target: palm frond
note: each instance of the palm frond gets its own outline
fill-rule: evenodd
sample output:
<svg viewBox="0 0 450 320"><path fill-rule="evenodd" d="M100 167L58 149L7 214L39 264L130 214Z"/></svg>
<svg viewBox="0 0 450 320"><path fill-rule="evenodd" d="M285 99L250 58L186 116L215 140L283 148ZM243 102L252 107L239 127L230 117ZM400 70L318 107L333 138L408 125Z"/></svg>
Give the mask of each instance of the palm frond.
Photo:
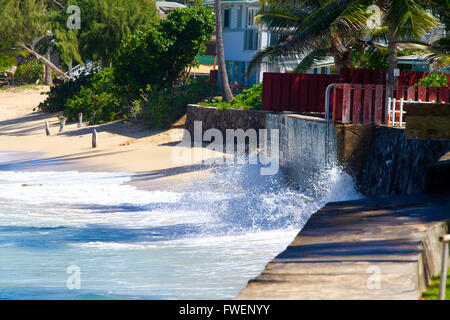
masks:
<svg viewBox="0 0 450 320"><path fill-rule="evenodd" d="M436 19L429 14L425 9L414 1L408 0L397 0L392 2L392 6L388 10L386 14L386 19L390 25L394 25L396 34L398 35L399 39L407 40L420 39L424 33L437 25Z"/></svg>
<svg viewBox="0 0 450 320"><path fill-rule="evenodd" d="M313 64L318 62L330 54L330 48L325 48L327 49L320 49L314 50L305 56L303 58L301 61L293 70L294 73L298 73L303 72L311 68Z"/></svg>
<svg viewBox="0 0 450 320"><path fill-rule="evenodd" d="M258 23L262 24L269 31L274 32L278 32L293 29L291 30L295 30L298 25L311 13L303 9L297 8L293 8L289 6L275 5L265 5L261 7L261 8L257 16Z"/></svg>
<svg viewBox="0 0 450 320"><path fill-rule="evenodd" d="M368 7L373 4L373 0L358 0L350 2L346 7L331 25L331 32L335 45L340 51L344 51L352 41L355 38L348 35L359 34L367 29L367 21L371 14L368 10Z"/></svg>

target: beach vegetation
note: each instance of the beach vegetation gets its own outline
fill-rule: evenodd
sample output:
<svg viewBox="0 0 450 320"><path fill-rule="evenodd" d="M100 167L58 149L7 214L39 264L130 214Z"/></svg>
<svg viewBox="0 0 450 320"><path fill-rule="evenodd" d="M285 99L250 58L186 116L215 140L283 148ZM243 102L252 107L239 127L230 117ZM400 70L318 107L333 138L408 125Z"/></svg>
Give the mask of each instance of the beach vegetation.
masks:
<svg viewBox="0 0 450 320"><path fill-rule="evenodd" d="M17 84L26 84L35 83L42 78L43 72L43 64L39 61L35 59L29 59L27 62L18 66L15 74L14 75L14 82Z"/></svg>
<svg viewBox="0 0 450 320"><path fill-rule="evenodd" d="M262 90L263 82L255 85L248 89L243 90L242 93L237 95L229 102L224 101L220 99L212 99L206 100L199 102L199 106L212 106L217 107L219 111L222 111L229 108L236 109L261 109L262 105Z"/></svg>
<svg viewBox="0 0 450 320"><path fill-rule="evenodd" d="M94 74L85 85L80 85L80 90L65 102L63 114L68 120L75 121L78 117L78 113L83 113L83 117L92 124L100 124L104 122L111 121L121 118L123 116L122 101L120 89L113 81L112 68L106 68Z"/></svg>
<svg viewBox="0 0 450 320"><path fill-rule="evenodd" d="M149 86L141 92L141 97L133 102L133 108L137 108L141 111L141 115L144 121L152 127L159 128L166 128L172 124L186 112L186 106L194 101L198 101L217 94L218 89L216 85L209 83L207 77L203 77L191 78L184 84L170 88L164 87L153 87ZM132 115L132 112L127 113Z"/></svg>
<svg viewBox="0 0 450 320"><path fill-rule="evenodd" d="M72 79L60 84L56 85L50 87L50 91L42 93L42 94L47 96L46 100L40 103L39 108L46 112L54 112L63 111L65 107L66 100L74 96L80 91L82 86L88 86L92 77L92 74L88 75L84 73L79 76L79 77Z"/></svg>
<svg viewBox="0 0 450 320"><path fill-rule="evenodd" d="M14 57L9 55L0 55L0 71L6 70L16 65L16 61Z"/></svg>

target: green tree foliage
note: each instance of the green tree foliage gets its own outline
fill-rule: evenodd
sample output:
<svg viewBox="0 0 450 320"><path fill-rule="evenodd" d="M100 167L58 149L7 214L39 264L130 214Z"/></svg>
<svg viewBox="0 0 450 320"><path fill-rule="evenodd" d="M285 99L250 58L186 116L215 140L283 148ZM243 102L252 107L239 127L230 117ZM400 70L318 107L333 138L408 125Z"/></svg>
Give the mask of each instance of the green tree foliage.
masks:
<svg viewBox="0 0 450 320"><path fill-rule="evenodd" d="M172 88L155 88L153 89L149 87L142 93L141 98L134 103L133 107L141 110L144 121L154 128L167 128L182 116L186 111L187 104L204 99L209 96L217 94L217 88L215 85L208 83L206 77L200 77L196 79L191 79L185 84Z"/></svg>
<svg viewBox="0 0 450 320"><path fill-rule="evenodd" d="M152 19L143 31L138 31L135 35L128 37L121 47L118 55L113 62L115 78L118 83L128 87L129 92L135 93L149 85L153 87L157 86L167 88L173 87L187 68L194 60L196 55L201 54L206 50L205 43L211 36L214 29L214 17L211 11L202 7L190 7L192 8L177 9L170 13L166 19Z"/></svg>
<svg viewBox="0 0 450 320"><path fill-rule="evenodd" d="M13 66L16 65L16 61L14 57L7 55L0 55L0 71L2 71L8 69Z"/></svg>
<svg viewBox="0 0 450 320"><path fill-rule="evenodd" d="M85 0L79 4L82 14L80 38L80 51L84 59L101 60L104 67L109 67L113 58L120 46L122 41L130 34L132 34L139 30L143 25L155 15L156 10L154 1L130 0Z"/></svg>
<svg viewBox="0 0 450 320"><path fill-rule="evenodd" d="M419 81L416 85L417 86L438 87L448 87L448 80L449 82L447 75L445 74L432 73L427 76Z"/></svg>
<svg viewBox="0 0 450 320"><path fill-rule="evenodd" d="M123 45L119 55L114 61L113 68L107 68L93 75L82 77L51 89L48 99L39 106L45 111L61 111L70 120L76 120L78 113L83 112L84 118L93 123L100 123L121 118L133 119L143 117L151 125L157 127L164 127L171 123L184 113L187 103L194 102L216 93L216 87L206 83L205 79L191 80L186 82L185 71L194 60L196 55L204 52L206 42L210 37L214 28L214 18L210 10L199 7L178 9L171 13L168 19L161 20L156 17L149 22L145 30L137 32L136 36L130 36Z"/></svg>
<svg viewBox="0 0 450 320"><path fill-rule="evenodd" d="M28 62L19 66L18 67L14 76L14 82L20 84L34 83L39 79L41 78L43 71L43 64L40 62L34 59L30 59Z"/></svg>
<svg viewBox="0 0 450 320"><path fill-rule="evenodd" d="M36 51L33 47L33 43L36 40L48 35L50 29L51 31L51 9L48 5L48 0L2 0L0 3L0 47L7 49L17 49L24 50L33 55L39 60L43 62L61 76L66 77L60 69Z"/></svg>

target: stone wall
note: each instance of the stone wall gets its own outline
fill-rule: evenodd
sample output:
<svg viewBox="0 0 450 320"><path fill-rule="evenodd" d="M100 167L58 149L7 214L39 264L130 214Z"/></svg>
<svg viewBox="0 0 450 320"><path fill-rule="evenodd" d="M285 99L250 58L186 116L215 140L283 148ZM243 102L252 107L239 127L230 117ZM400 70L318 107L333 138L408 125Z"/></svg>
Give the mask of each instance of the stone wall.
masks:
<svg viewBox="0 0 450 320"><path fill-rule="evenodd" d="M366 196L371 197L386 195L393 195L419 193L424 191L426 187L426 177L427 167L433 164L442 156L450 150L450 141L430 140L405 140L405 129L387 127L374 127L370 151L364 164L362 173L358 181L359 188Z"/></svg>
<svg viewBox="0 0 450 320"><path fill-rule="evenodd" d="M255 110L227 109L219 112L218 109L213 107L201 107L197 105L188 105L185 127L190 133L192 137L194 133L194 121L202 121L202 134L208 129L213 128L219 129L224 135L226 129L243 129L244 131L252 128L257 130L265 128L265 122L266 112Z"/></svg>

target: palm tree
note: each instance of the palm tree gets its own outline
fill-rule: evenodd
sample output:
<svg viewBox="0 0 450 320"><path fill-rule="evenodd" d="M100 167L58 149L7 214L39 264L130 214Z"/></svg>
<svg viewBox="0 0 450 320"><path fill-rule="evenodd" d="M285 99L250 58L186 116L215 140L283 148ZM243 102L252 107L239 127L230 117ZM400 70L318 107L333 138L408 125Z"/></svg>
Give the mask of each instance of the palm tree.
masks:
<svg viewBox="0 0 450 320"><path fill-rule="evenodd" d="M229 84L228 79L225 61L224 52L223 40L222 33L222 21L221 0L215 0L215 7L216 29L216 46L218 62L218 70L220 82L222 90L222 99L227 102L231 101L233 97Z"/></svg>
<svg viewBox="0 0 450 320"><path fill-rule="evenodd" d="M382 1L377 1L378 6L384 11L384 21L385 23L384 30L387 31L388 53L389 84L396 85L396 77L394 77L394 70L398 67L397 56L397 46L400 41L404 42L407 41L421 40L425 32L436 26L437 20L426 11L426 6L428 1L398 0L384 0Z"/></svg>
<svg viewBox="0 0 450 320"><path fill-rule="evenodd" d="M337 73L342 67L352 68L352 47L363 43L371 51L377 50L378 45L370 41L361 41L362 37L368 34L367 20L371 14L368 10L369 6L376 2L384 14L382 26L370 32L374 40L383 40L388 43L388 66L391 84L395 83L394 71L397 67L397 43L406 41L419 40L425 32L436 25L436 20L424 9L431 4L435 6L442 2L442 8L446 0L379 0L375 1L357 0L327 1L305 1L296 2L295 7L282 4L266 4L262 6L259 16L260 22L270 31L280 34L280 40L278 44L264 48L257 53L249 66L249 70L266 58L273 62L282 62L289 58L295 61L301 61L293 71L298 72L309 69L313 63L325 56L330 55L334 57Z"/></svg>
<svg viewBox="0 0 450 320"><path fill-rule="evenodd" d="M304 1L296 2L295 5L271 3L263 4L258 15L259 22L269 31L280 36L277 44L265 47L256 54L249 65L248 72L266 58L271 62L284 62L286 58L300 62L293 71L298 72L309 69L314 62L328 55L333 55L337 72L344 67L352 68L352 47L366 28L366 22L370 14L367 10L368 6L374 2L370 0L339 0L335 1L317 1Z"/></svg>

